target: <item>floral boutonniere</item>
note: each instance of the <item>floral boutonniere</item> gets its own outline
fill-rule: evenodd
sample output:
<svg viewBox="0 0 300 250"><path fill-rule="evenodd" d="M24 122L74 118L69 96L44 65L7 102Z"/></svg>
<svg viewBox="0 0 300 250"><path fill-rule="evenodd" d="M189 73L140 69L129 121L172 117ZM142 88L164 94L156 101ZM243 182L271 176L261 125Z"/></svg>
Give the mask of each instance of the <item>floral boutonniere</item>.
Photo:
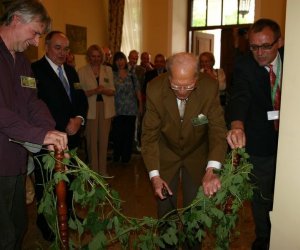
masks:
<svg viewBox="0 0 300 250"><path fill-rule="evenodd" d="M192 122L193 126L199 126L205 124L209 123L208 122L208 120L206 116L202 114L200 114L196 117L192 118Z"/></svg>

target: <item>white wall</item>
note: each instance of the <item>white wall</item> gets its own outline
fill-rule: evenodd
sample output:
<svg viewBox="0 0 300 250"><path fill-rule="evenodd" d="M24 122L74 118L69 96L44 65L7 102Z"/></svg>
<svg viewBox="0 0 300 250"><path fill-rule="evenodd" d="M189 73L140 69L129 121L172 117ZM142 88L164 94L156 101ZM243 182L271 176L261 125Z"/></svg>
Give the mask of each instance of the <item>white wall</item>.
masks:
<svg viewBox="0 0 300 250"><path fill-rule="evenodd" d="M170 49L169 54L173 54L177 52L181 52L186 51L186 44L187 22L187 0L172 0L172 9L172 15L170 15L173 19L169 21L172 27L169 29L171 32L170 36L172 40Z"/></svg>
<svg viewBox="0 0 300 250"><path fill-rule="evenodd" d="M300 250L300 156L300 114L299 110L300 106L300 83L299 64L300 52L299 47L300 35L296 24L300 24L300 17L299 13L300 7L300 0L287 0L286 24L285 29L285 52L283 77L282 98L280 120L280 128L279 149L277 161L277 168L275 188L275 195L273 212L271 213L272 229L270 250Z"/></svg>

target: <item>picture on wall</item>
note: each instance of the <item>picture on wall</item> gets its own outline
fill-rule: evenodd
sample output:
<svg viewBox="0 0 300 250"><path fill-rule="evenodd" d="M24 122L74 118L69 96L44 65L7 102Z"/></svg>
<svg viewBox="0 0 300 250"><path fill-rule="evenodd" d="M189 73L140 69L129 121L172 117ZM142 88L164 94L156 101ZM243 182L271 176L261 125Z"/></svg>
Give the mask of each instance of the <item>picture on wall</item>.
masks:
<svg viewBox="0 0 300 250"><path fill-rule="evenodd" d="M86 53L87 45L87 28L85 27L78 26L74 25L66 24L66 34L70 42L70 51L74 54L84 54Z"/></svg>

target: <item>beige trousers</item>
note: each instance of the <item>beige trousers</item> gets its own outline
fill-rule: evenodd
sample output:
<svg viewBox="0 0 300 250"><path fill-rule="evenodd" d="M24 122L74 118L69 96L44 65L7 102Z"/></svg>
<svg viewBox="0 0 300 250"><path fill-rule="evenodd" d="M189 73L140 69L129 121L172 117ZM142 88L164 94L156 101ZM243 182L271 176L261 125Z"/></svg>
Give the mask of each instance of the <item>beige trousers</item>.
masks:
<svg viewBox="0 0 300 250"><path fill-rule="evenodd" d="M108 141L111 123L111 118L107 119L104 118L104 102L96 102L96 119L88 119L87 122L86 132L87 142L88 155L90 164L92 169L96 172L103 175L107 175L107 155Z"/></svg>

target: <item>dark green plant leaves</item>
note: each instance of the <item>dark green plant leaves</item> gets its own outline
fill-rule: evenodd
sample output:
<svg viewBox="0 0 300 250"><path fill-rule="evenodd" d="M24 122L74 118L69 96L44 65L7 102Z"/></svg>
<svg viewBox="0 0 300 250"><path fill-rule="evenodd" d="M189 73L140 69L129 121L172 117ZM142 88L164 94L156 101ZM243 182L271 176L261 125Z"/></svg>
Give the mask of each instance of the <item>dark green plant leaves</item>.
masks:
<svg viewBox="0 0 300 250"><path fill-rule="evenodd" d="M253 187L249 182L249 176L252 166L248 161L249 156L244 149L238 149L229 153L222 169L216 172L220 177L222 188L211 198L206 197L201 187L200 187L196 197L190 206L168 213L164 218L158 219L147 217L140 219L128 217L122 213L122 203L118 193L109 187L105 180L98 174L94 172L76 156L76 150L69 151L70 159L65 159L61 162L69 166L66 171L53 174L55 162L53 153L46 155L42 158L43 165L47 172L47 181L44 185L45 189L43 198L37 211L44 214L49 224L58 236L51 249L59 249L60 244L57 225L56 200L53 191L56 183L63 181L69 183L69 187L73 192L73 212L69 220L69 228L77 232L80 237L85 231L91 234L92 240L87 243L76 242L70 239L70 248L91 249L91 250L106 249L110 245L117 242L123 250L131 248L146 250L163 248L167 245L179 247L186 243L192 245L197 242L201 242L205 236L205 231L209 231L215 238L215 249L229 249L230 238L232 233L237 234L234 230L238 217L238 212L243 205L243 201L251 199L253 192ZM79 207L87 213L83 219L76 216ZM240 159L237 167L233 166L234 158L237 153Z"/></svg>

